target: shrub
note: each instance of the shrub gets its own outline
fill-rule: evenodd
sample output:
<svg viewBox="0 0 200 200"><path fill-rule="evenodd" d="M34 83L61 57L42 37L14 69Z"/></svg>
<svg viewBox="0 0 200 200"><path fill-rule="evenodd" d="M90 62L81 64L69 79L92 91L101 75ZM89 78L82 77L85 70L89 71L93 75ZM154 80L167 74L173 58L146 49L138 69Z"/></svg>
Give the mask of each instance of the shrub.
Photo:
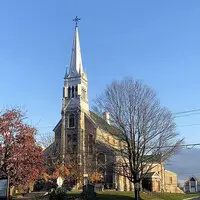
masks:
<svg viewBox="0 0 200 200"><path fill-rule="evenodd" d="M67 198L67 193L66 189L62 187L63 188L58 188L55 190L53 190L50 194L50 199L48 200L65 200L66 196Z"/></svg>

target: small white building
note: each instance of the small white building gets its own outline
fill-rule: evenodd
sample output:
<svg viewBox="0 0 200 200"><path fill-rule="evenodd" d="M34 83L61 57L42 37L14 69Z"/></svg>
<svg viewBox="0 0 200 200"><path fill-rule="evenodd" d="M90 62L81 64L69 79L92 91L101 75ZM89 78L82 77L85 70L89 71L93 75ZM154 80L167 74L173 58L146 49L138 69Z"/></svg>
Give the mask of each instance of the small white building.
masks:
<svg viewBox="0 0 200 200"><path fill-rule="evenodd" d="M185 182L184 188L184 192L187 193L196 193L200 192L200 181L198 181L198 179L194 177L190 177L190 178L189 180Z"/></svg>

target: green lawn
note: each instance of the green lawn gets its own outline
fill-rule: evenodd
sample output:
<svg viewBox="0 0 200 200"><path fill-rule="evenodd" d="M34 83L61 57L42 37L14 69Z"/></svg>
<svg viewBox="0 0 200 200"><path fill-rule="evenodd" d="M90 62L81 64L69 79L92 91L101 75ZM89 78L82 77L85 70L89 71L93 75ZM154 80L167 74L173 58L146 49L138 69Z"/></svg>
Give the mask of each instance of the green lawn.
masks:
<svg viewBox="0 0 200 200"><path fill-rule="evenodd" d="M156 193L157 197L160 197L160 199L169 200L182 200L187 198L200 196L200 194L181 194L167 193Z"/></svg>
<svg viewBox="0 0 200 200"><path fill-rule="evenodd" d="M152 195L144 194L146 193L141 193L141 196L142 200L182 200L186 198L193 197L199 196L197 195L199 194L182 194L164 193L153 193ZM133 200L133 192L123 192L111 191L108 191L104 192L100 192L97 194L98 200ZM73 196L78 194L74 192L70 192L69 195L70 197L71 195ZM200 194L198 195L200 196Z"/></svg>
<svg viewBox="0 0 200 200"><path fill-rule="evenodd" d="M115 192L111 191L109 192L104 192L98 193L99 200L133 200L133 192ZM141 194L142 199L145 200L154 200L155 198L146 194Z"/></svg>

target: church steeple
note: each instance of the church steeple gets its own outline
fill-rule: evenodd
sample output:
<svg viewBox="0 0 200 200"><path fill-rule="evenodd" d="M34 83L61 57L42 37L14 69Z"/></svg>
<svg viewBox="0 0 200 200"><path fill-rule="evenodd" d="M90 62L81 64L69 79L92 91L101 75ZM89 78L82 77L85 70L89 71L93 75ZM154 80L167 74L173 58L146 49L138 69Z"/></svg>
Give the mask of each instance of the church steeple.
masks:
<svg viewBox="0 0 200 200"><path fill-rule="evenodd" d="M66 78L77 76L82 76L82 75L84 72L83 68L81 52L79 36L78 30L78 26L77 24L80 19L76 16L76 18L72 21L75 21L76 22L74 36L72 49L71 60L70 64L69 73L66 73L65 79Z"/></svg>
<svg viewBox="0 0 200 200"><path fill-rule="evenodd" d="M65 78L64 78L63 99L63 108L70 109L78 107L85 111L85 112L89 112L88 97L88 82L86 73L83 68L80 44L78 29L78 25L77 24L80 19L77 17L72 21L76 22L72 49L71 60L69 70L66 70Z"/></svg>

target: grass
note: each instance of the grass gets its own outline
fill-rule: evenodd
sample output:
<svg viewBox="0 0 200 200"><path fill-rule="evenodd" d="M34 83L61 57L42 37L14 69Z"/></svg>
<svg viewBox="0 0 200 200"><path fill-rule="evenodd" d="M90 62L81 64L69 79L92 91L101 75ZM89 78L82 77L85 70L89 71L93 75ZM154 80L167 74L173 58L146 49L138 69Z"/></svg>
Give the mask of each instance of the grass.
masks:
<svg viewBox="0 0 200 200"><path fill-rule="evenodd" d="M97 194L99 195L97 195L99 200L133 200L133 192L115 192L111 191L109 192L102 192ZM141 194L141 198L144 200L154 200L155 198L146 194Z"/></svg>
<svg viewBox="0 0 200 200"><path fill-rule="evenodd" d="M200 194L182 194L168 193L156 193L157 195L157 197L161 198L159 199L170 200L182 200L187 198L200 196Z"/></svg>
<svg viewBox="0 0 200 200"><path fill-rule="evenodd" d="M151 195L143 193L141 193L141 196L142 200L184 200L182 199L193 197L200 196L200 194L183 194L165 193L154 193ZM133 200L133 192L124 192L110 191L107 191L103 192L98 192L97 194L98 200ZM79 193L73 192L71 192L70 191L69 196L74 196L78 194Z"/></svg>

